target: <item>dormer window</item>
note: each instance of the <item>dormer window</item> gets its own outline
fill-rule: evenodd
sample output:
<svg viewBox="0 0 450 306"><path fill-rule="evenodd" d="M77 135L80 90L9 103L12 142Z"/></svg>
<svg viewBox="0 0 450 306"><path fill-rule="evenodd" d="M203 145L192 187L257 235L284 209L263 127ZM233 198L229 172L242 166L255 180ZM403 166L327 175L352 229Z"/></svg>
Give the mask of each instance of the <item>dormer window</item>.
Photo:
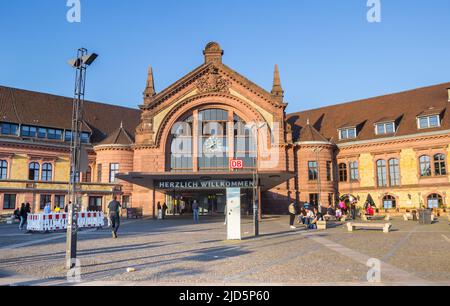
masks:
<svg viewBox="0 0 450 306"><path fill-rule="evenodd" d="M440 117L439 115L428 115L430 116L426 116L418 117L418 128L421 129L426 129L439 127L441 126Z"/></svg>
<svg viewBox="0 0 450 306"><path fill-rule="evenodd" d="M384 123L377 123L376 126L376 135L381 135L394 134L396 130L395 123L393 122L386 122Z"/></svg>
<svg viewBox="0 0 450 306"><path fill-rule="evenodd" d="M357 135L356 127L351 127L349 128L343 128L339 130L339 139L341 140L354 139L358 136Z"/></svg>

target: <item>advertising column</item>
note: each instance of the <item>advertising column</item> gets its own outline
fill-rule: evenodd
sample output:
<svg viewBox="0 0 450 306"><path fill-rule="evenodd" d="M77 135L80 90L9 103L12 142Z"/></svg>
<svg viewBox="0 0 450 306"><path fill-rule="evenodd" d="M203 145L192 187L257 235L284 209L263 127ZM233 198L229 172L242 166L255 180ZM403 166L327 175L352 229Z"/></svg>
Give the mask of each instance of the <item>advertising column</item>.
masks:
<svg viewBox="0 0 450 306"><path fill-rule="evenodd" d="M227 191L227 240L242 240L241 233L241 188L228 188Z"/></svg>

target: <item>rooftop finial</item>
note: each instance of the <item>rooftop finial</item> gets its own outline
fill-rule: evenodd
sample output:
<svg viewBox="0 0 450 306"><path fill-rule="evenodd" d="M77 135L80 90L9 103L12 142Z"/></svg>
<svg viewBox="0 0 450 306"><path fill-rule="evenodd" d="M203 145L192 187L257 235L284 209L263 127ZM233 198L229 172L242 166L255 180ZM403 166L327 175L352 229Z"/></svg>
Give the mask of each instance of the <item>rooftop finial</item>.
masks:
<svg viewBox="0 0 450 306"><path fill-rule="evenodd" d="M221 47L217 42L211 42L207 44L203 53L205 57L205 64L208 64L212 62L215 63L222 63L222 57L224 53L224 52Z"/></svg>
<svg viewBox="0 0 450 306"><path fill-rule="evenodd" d="M276 97L281 100L283 100L284 94L283 87L282 89L280 75L278 66L277 64L275 65L274 76L272 92L270 93Z"/></svg>
<svg viewBox="0 0 450 306"><path fill-rule="evenodd" d="M148 71L147 82L146 87L144 93L144 99L147 99L152 97L156 95L155 87L154 85L153 70L151 66L150 66Z"/></svg>

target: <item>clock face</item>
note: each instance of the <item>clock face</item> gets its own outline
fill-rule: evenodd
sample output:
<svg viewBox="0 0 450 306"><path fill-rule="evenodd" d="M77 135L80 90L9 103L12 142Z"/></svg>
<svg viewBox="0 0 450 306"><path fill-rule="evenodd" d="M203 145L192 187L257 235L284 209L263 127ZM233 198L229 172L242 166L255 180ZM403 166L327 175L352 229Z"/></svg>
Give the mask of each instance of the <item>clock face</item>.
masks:
<svg viewBox="0 0 450 306"><path fill-rule="evenodd" d="M210 153L220 153L224 152L223 142L222 139L219 138L215 136L212 136L205 141L204 146L205 152Z"/></svg>

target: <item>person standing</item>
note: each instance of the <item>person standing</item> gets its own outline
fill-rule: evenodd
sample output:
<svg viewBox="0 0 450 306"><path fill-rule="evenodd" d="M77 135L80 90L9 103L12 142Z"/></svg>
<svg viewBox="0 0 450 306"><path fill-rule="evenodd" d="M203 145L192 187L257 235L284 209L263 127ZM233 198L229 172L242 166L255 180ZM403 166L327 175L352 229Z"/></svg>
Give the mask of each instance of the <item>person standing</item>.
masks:
<svg viewBox="0 0 450 306"><path fill-rule="evenodd" d="M52 213L51 208L50 202L49 204L48 202L45 206L44 210L44 214L50 214Z"/></svg>
<svg viewBox="0 0 450 306"><path fill-rule="evenodd" d="M199 206L197 200L194 200L194 201L192 205L194 221L195 224L198 224L199 222Z"/></svg>
<svg viewBox="0 0 450 306"><path fill-rule="evenodd" d="M296 229L296 226L295 228L294 224L296 217L299 213L299 211L298 206L296 202L292 202L289 206L290 223L290 229Z"/></svg>
<svg viewBox="0 0 450 306"><path fill-rule="evenodd" d="M158 220L162 220L162 207L160 202L158 202L157 205L157 218Z"/></svg>
<svg viewBox="0 0 450 306"><path fill-rule="evenodd" d="M118 203L117 198L118 197L114 196L112 201L108 204L109 213L109 217L111 221L112 235L115 240L118 236L117 233L120 226L120 214L119 214L121 206L119 202Z"/></svg>

